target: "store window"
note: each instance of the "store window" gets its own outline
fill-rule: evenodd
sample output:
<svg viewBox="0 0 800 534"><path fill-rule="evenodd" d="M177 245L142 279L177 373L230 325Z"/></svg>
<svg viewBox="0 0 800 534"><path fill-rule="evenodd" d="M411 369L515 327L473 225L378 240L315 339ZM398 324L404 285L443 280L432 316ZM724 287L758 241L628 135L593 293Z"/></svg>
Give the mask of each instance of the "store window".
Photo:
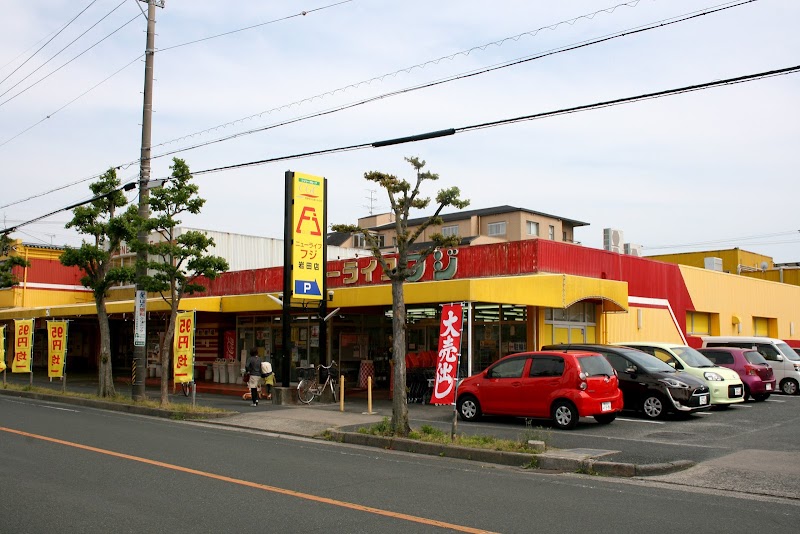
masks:
<svg viewBox="0 0 800 534"><path fill-rule="evenodd" d="M591 301L577 302L568 308L545 308L545 324L540 337L541 345L565 343L596 343L596 305Z"/></svg>
<svg viewBox="0 0 800 534"><path fill-rule="evenodd" d="M473 348L473 372L479 372L501 357L515 353L527 351L527 307L521 306L475 303L473 310L473 323L474 327Z"/></svg>

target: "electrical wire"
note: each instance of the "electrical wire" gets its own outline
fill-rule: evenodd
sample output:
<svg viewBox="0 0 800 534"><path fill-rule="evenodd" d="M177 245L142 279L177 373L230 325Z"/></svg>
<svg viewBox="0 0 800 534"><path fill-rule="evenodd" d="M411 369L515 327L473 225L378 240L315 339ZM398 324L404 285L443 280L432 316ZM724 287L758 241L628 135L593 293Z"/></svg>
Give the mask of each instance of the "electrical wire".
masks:
<svg viewBox="0 0 800 534"><path fill-rule="evenodd" d="M321 7L299 12L299 13L283 17L269 21L241 28L210 36L175 45L170 46L163 48L159 48L158 52L163 52L198 43L237 33L280 22L307 15L314 12L323 10L351 2L354 0L341 0L343 1Z"/></svg>
<svg viewBox="0 0 800 534"><path fill-rule="evenodd" d="M574 25L579 19L586 19L590 20L600 13L606 13L613 14L619 7L636 7L642 0L635 0L630 2L624 3L542 27L481 45L476 46L445 56L430 60L354 83L313 96L274 108L270 109L176 138L154 145L150 148L162 146L238 124L245 121L260 118L264 115L317 100L365 85L369 85L373 82L380 82L389 77L395 77L402 73L409 73L416 68L423 69L429 65L436 65L445 60L452 60L459 56L467 56L476 51L483 51L492 46L501 46L508 41L517 41L525 36L535 37L539 32L548 29L554 31L562 25Z"/></svg>
<svg viewBox="0 0 800 534"><path fill-rule="evenodd" d="M63 52L112 14L126 2L123 0L118 5L69 43L63 47L56 53L22 78L13 85L0 94L0 97L2 97L38 71Z"/></svg>
<svg viewBox="0 0 800 534"><path fill-rule="evenodd" d="M0 107L1 107L37 85L74 61L98 45L118 32L138 18L139 14L135 16L113 31L65 63L15 94L4 101L0 102Z"/></svg>
<svg viewBox="0 0 800 534"><path fill-rule="evenodd" d="M786 236L793 235L799 237L798 234L799 230L793 230L793 231L773 233L748 236L705 241L680 244L664 245L646 247L648 251L653 250L690 247L700 246L704 246L734 242L748 241L751 240Z"/></svg>
<svg viewBox="0 0 800 534"><path fill-rule="evenodd" d="M165 152L151 156L151 160L225 141L336 112L394 96L474 76L536 60L552 55L651 30L664 27L757 1L758 0L739 0L721 4L675 17L640 26L612 34L551 50L535 55L517 59L415 86L368 98L326 110L259 128L236 133L209 141ZM564 24L572 24L581 18L592 18L601 12L611 12L623 6L635 7L640 1L625 3L616 6L540 28L536 30L470 49L464 53L527 35L534 35L543 29L553 29ZM262 114L297 105L341 90L341 88L333 91L260 113ZM151 146L151 148L165 145L180 139L184 139L210 131L210 129L173 140ZM126 167L139 163L138 159L116 167ZM20 135L21 133L1 144L1 147ZM0 208L29 200L29 198L1 207ZM238 120L246 120L256 115ZM47 119L43 119L28 129ZM347 87L355 87L360 84L355 84ZM36 196L45 196L46 192ZM434 60L421 65L440 60ZM232 123L226 123L223 127Z"/></svg>
<svg viewBox="0 0 800 534"><path fill-rule="evenodd" d="M164 152L151 156L151 160L199 148L287 125L349 109L384 99L456 81L465 79L544 58L550 56L594 45L611 40L638 34L643 32L662 28L757 1L758 0L738 0L726 4L659 21L627 30L550 50L534 55L516 59L414 86L371 97L314 113L265 126L239 132L200 143ZM288 104L264 113L291 107L310 99ZM152 146L158 147L172 142L169 141Z"/></svg>
<svg viewBox="0 0 800 534"><path fill-rule="evenodd" d="M7 80L11 76L15 73L23 66L34 57L56 37L62 32L73 22L94 4L98 0L92 0L92 2L82 10L59 30L28 58L8 75L0 81L0 85Z"/></svg>
<svg viewBox="0 0 800 534"><path fill-rule="evenodd" d="M702 90L727 85L744 83L761 79L800 72L800 65L698 84L618 99L511 118L456 128L452 128L394 139L377 141L294 154L223 166L191 172L192 175L202 175L266 164L274 162L306 158L321 155L358 150L370 147L377 148L409 142L414 142L466 132L550 117L608 107ZM21 227L111 194L110 193L62 208L13 227L0 230L1 234L7 234ZM121 185L118 190L129 191L136 187L136 181ZM160 179L167 181L174 177L169 176Z"/></svg>

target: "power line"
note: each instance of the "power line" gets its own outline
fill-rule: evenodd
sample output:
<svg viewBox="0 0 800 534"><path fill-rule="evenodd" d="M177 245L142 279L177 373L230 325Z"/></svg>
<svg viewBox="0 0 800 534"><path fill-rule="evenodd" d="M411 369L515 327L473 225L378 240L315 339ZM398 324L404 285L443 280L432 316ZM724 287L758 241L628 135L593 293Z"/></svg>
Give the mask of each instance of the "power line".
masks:
<svg viewBox="0 0 800 534"><path fill-rule="evenodd" d="M377 148L401 143L412 142L446 136L460 133L552 117L608 107L702 90L727 85L749 82L764 78L795 73L800 71L800 65L699 84L672 89L573 107L504 119L456 128L445 129L401 138L371 142L271 158L249 162L230 165L192 172L195 175L205 174L287 160L361 149L369 147Z"/></svg>
<svg viewBox="0 0 800 534"><path fill-rule="evenodd" d="M516 41L525 36L535 37L538 33L544 30L554 30L563 25L574 25L579 19L586 19L590 20L600 13L614 13L619 7L636 7L642 0L636 0L617 5L546 26L533 30L480 45L445 56L430 60L354 83L297 101L231 121L154 145L153 148L169 144L224 128L277 111L310 102L365 85L404 73L409 73L416 68L423 69L429 65L437 65L444 60L452 60L460 55L467 56L476 51L482 51L492 46L501 46L508 41Z"/></svg>
<svg viewBox="0 0 800 534"><path fill-rule="evenodd" d="M63 31L82 14L92 6L98 0L92 0L92 2L82 10L74 17L68 22L60 29L38 49L29 57L21 64L2 80L0 80L0 84L4 82L35 56L56 37Z"/></svg>
<svg viewBox="0 0 800 534"><path fill-rule="evenodd" d="M192 172L191 175L201 175L283 161L310 157L327 154L358 150L370 147L376 148L452 135L459 133L557 116L669 96L727 85L749 82L764 78L790 74L800 71L800 65L795 66L682 87L650 93L545 112L504 119L485 123L418 134L405 137L313 151L218 167ZM62 208L13 227L1 230L0 233L7 234L21 227L103 197L100 196ZM119 190L127 191L135 188L137 182L131 182L120 186ZM167 181L172 177L166 177L162 179Z"/></svg>
<svg viewBox="0 0 800 534"><path fill-rule="evenodd" d="M122 0L118 5L69 43L60 49L59 51L26 75L2 93L0 93L0 97L3 96L19 85L38 71L76 42L117 10L126 0Z"/></svg>
<svg viewBox="0 0 800 534"><path fill-rule="evenodd" d="M586 47L656 29L662 28L757 1L758 0L739 0L729 3L640 26L612 34L553 49L534 55L516 59L437 80L367 98L325 110L261 127L243 131L192 145L157 154L150 158L155 159L199 148L287 125L349 109L384 99L448 83L473 77L537 60L550 56ZM312 98L279 107L264 113L287 108L319 97ZM157 147L173 142L169 141L153 146Z"/></svg>
<svg viewBox="0 0 800 534"><path fill-rule="evenodd" d="M351 2L352 0L341 0L343 1L321 7L301 12L269 21L245 27L206 37L183 43L159 49L158 51L162 52L222 37L268 25L275 23L280 22L307 15L314 12L319 11Z"/></svg>
<svg viewBox="0 0 800 534"><path fill-rule="evenodd" d="M717 244L722 244L732 242L737 242L768 238L788 236L791 235L798 237L798 233L800 230L793 230L793 231L773 233L748 236L722 239L689 243L668 245L663 245L647 247L647 250L653 250L701 246L705 246Z"/></svg>
<svg viewBox="0 0 800 534"><path fill-rule="evenodd" d="M379 95L270 125L232 134L204 142L153 155L151 160L195 149L317 117L327 115L383 99L479 75L543 58L549 56L656 29L683 22L757 1L758 0L737 0L671 18L662 20L612 34L550 50L538 54L517 59L399 90ZM535 35L543 29L554 29L564 24L573 24L581 18L592 18L601 12L612 12L622 6L635 7L639 1L630 2L564 21L478 47L474 47L465 52L460 52L449 57L464 53L469 54L471 51L507 41L517 39L524 35ZM352 85L264 112L216 127L224 127L237 122L316 99L352 87L392 75L388 74ZM151 146L157 147L210 131L210 129ZM0 148L23 133L22 132L0 144ZM126 167L136 164L138 159L116 167ZM413 69L415 66L397 71L393 74ZM29 127L26 131L46 120L46 118ZM0 208L23 202L30 198L0 207ZM424 65L442 60L441 59L419 64ZM36 196L45 196L47 192ZM346 150L354 149L349 146Z"/></svg>
<svg viewBox="0 0 800 534"><path fill-rule="evenodd" d="M139 14L132 18L116 29L68 61L30 85L26 87L14 95L2 102L0 102L0 107L1 107L40 83L71 63L119 31L138 18Z"/></svg>

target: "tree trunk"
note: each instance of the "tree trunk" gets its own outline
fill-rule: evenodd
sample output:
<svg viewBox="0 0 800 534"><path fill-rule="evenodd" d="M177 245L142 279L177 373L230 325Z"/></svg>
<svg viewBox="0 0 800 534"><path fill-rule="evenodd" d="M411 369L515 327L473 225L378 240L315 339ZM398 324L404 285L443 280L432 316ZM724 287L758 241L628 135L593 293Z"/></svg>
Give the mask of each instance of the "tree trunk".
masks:
<svg viewBox="0 0 800 534"><path fill-rule="evenodd" d="M169 405L168 388L169 382L173 372L172 368L170 365L171 356L177 311L177 304L173 302L167 330L165 334L164 341L161 352L162 378L161 377L160 405L163 407Z"/></svg>
<svg viewBox="0 0 800 534"><path fill-rule="evenodd" d="M407 436L410 431L408 416L406 385L406 308L404 298L402 280L392 280L393 317L392 321L393 333L393 351L394 367L391 428L396 436Z"/></svg>
<svg viewBox="0 0 800 534"><path fill-rule="evenodd" d="M100 352L98 364L98 395L101 397L112 397L116 395L113 380L110 341L110 330L107 312L106 313L105 296L96 299L96 304L100 334Z"/></svg>

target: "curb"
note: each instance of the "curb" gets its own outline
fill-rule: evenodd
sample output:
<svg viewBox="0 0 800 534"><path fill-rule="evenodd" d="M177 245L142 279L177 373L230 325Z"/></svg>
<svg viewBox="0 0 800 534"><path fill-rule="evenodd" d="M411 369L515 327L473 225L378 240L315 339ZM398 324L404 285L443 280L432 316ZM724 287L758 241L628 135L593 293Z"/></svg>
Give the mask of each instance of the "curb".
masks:
<svg viewBox="0 0 800 534"><path fill-rule="evenodd" d="M636 464L546 456L535 453L521 453L470 448L434 443L429 443L403 438L396 438L341 431L336 429L329 429L331 439L338 442L420 454L468 460L524 468L535 468L555 471L574 472L597 475L619 477L650 476L672 473L694 466L695 462L684 460L664 463L640 465Z"/></svg>
<svg viewBox="0 0 800 534"><path fill-rule="evenodd" d="M195 420L214 419L230 416L232 413L221 413L193 414L187 417L187 413L183 411L155 408L82 398L26 391L9 390L0 388L0 394L8 396L17 397L61 403L79 406L90 407L147 416L175 419L179 418Z"/></svg>

